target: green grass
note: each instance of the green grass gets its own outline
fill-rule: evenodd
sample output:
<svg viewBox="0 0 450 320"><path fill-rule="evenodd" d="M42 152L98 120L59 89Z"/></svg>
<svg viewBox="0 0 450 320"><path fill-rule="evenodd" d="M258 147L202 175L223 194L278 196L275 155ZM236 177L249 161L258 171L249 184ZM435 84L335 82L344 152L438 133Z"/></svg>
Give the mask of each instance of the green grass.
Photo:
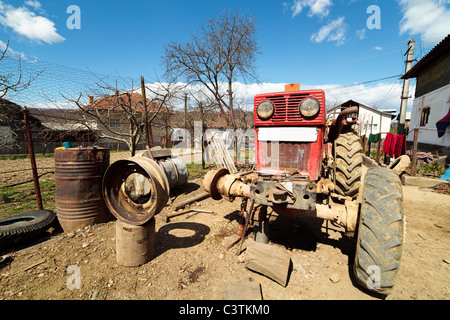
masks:
<svg viewBox="0 0 450 320"><path fill-rule="evenodd" d="M186 164L188 171L189 175L189 179L194 179L203 177L209 170L210 172L209 166L205 166L207 167L204 169L203 169L201 164L197 164L191 163L190 164ZM215 168L210 168L213 169Z"/></svg>
<svg viewBox="0 0 450 320"><path fill-rule="evenodd" d="M0 217L8 216L38 209L34 185L32 182L27 184L5 188L0 188ZM41 195L43 206L45 210L51 210L55 208L55 179L48 179L40 182Z"/></svg>
<svg viewBox="0 0 450 320"><path fill-rule="evenodd" d="M29 155L2 155L1 157L0 155L0 160L9 160L24 159L28 159L30 158ZM35 158L53 158L54 156L54 154L47 153L49 154L35 154Z"/></svg>

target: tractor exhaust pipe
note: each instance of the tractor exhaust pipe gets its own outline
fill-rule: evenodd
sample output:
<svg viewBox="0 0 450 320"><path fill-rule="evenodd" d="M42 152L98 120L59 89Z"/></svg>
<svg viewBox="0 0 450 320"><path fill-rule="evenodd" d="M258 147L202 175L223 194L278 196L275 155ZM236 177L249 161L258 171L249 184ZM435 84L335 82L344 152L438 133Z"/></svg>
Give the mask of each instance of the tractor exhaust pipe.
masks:
<svg viewBox="0 0 450 320"><path fill-rule="evenodd" d="M344 122L346 116L353 113L357 113L359 109L357 106L354 106L341 111L337 118L331 124L329 129L327 142L334 142L339 136L342 131L343 127L343 120Z"/></svg>

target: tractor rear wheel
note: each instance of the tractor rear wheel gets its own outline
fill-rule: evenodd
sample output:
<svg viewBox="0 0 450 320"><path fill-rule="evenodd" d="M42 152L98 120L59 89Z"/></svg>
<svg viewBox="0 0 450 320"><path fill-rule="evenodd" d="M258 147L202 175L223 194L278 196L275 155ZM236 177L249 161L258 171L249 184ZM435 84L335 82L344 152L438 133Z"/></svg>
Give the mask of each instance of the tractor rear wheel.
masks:
<svg viewBox="0 0 450 320"><path fill-rule="evenodd" d="M335 153L336 175L335 191L340 195L356 198L361 185L362 165L362 157L361 159L362 147L360 137L356 134L352 132L349 132L339 135L335 142Z"/></svg>
<svg viewBox="0 0 450 320"><path fill-rule="evenodd" d="M395 277L398 271L401 256L404 233L403 200L402 186L398 175L392 170L385 168L369 168L366 174L364 183L363 198L361 209L354 265L353 269L357 282L369 290L385 295L391 294L395 281Z"/></svg>

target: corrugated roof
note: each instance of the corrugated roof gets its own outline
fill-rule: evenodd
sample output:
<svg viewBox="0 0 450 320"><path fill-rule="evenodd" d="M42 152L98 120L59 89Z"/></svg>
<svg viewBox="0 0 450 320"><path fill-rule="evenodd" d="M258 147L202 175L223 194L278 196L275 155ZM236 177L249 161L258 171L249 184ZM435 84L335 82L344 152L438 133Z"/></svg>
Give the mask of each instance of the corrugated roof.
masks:
<svg viewBox="0 0 450 320"><path fill-rule="evenodd" d="M427 64L431 62L437 57L444 53L449 52L450 48L450 33L428 53L419 61L406 73L400 79L406 79L415 78L423 68L427 66Z"/></svg>

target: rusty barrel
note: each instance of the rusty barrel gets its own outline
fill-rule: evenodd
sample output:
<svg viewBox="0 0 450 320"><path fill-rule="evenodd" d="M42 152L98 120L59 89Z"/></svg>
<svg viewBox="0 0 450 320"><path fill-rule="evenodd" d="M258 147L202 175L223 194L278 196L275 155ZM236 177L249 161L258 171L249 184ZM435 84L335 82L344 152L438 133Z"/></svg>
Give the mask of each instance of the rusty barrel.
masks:
<svg viewBox="0 0 450 320"><path fill-rule="evenodd" d="M102 190L102 180L105 172L109 165L110 154L107 148L81 148L59 149L55 149L55 198L58 221L66 233L72 232L82 228L100 223L106 222L110 215L103 199Z"/></svg>

